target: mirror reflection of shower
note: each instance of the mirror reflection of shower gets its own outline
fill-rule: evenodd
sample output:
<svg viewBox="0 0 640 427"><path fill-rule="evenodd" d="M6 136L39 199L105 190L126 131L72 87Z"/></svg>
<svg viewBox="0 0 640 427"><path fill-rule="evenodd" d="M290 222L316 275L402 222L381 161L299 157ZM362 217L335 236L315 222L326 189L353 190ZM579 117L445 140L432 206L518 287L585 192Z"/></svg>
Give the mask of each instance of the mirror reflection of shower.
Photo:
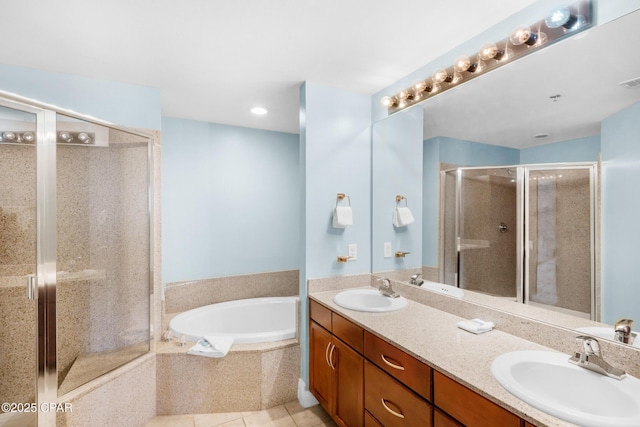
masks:
<svg viewBox="0 0 640 427"><path fill-rule="evenodd" d="M447 164L441 174L440 196L441 208L441 246L440 281L458 287L597 320L595 270L595 230L597 165L593 163L563 163L557 164L486 167L455 167Z"/></svg>

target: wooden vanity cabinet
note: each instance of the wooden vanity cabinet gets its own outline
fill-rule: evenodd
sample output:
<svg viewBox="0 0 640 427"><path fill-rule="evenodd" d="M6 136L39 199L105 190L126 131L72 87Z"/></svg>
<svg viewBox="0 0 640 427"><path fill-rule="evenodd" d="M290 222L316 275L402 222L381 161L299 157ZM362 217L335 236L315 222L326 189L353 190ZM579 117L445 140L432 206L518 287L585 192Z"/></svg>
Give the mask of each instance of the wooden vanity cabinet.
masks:
<svg viewBox="0 0 640 427"><path fill-rule="evenodd" d="M310 301L310 355L309 366L310 390L323 407L332 417L337 424L343 427L360 427L364 425L363 378L364 372L363 358L355 348L362 352L363 338L363 329L339 315L312 301Z"/></svg>
<svg viewBox="0 0 640 427"><path fill-rule="evenodd" d="M393 427L397 426L418 427L483 427L489 426L512 427L533 427L529 423L470 389L434 370L426 364L315 301L310 300L310 351L309 366L310 390L338 425L345 427Z"/></svg>
<svg viewBox="0 0 640 427"><path fill-rule="evenodd" d="M434 370L433 380L434 384L434 404L443 411L465 426L470 427L500 426L503 427L520 427L523 421L519 417L464 386L442 374ZM456 425L443 423L435 425L437 427Z"/></svg>

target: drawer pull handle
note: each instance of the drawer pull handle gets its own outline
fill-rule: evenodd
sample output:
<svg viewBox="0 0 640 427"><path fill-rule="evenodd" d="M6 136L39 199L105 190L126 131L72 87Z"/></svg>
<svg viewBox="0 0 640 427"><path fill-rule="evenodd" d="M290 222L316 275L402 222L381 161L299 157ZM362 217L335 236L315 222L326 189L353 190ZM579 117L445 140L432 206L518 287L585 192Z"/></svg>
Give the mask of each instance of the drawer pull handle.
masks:
<svg viewBox="0 0 640 427"><path fill-rule="evenodd" d="M332 367L331 364L329 360L329 350L331 346L331 343L329 342L325 350L325 360L327 364L331 367Z"/></svg>
<svg viewBox="0 0 640 427"><path fill-rule="evenodd" d="M335 348L337 348L333 344L330 352L329 355L329 363L331 367L331 368L335 370L336 367L335 366L333 363L333 356Z"/></svg>
<svg viewBox="0 0 640 427"><path fill-rule="evenodd" d="M390 362L384 354L381 354L381 357L384 363L393 368L402 371L406 369L402 366L398 364Z"/></svg>
<svg viewBox="0 0 640 427"><path fill-rule="evenodd" d="M397 412L389 408L385 402L385 398L381 398L381 402L385 409L396 417L404 419L406 417L401 413Z"/></svg>

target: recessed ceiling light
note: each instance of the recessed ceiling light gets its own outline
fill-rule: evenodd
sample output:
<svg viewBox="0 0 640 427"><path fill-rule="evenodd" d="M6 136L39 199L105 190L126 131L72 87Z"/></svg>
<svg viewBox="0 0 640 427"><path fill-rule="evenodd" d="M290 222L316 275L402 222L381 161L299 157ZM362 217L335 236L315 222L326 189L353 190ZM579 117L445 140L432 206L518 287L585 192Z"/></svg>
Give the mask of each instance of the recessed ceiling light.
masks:
<svg viewBox="0 0 640 427"><path fill-rule="evenodd" d="M263 115L267 114L268 110L262 107L254 107L250 110L252 114L259 115Z"/></svg>
<svg viewBox="0 0 640 427"><path fill-rule="evenodd" d="M543 139L548 137L551 135L548 133L540 133L533 135L533 138L536 139Z"/></svg>

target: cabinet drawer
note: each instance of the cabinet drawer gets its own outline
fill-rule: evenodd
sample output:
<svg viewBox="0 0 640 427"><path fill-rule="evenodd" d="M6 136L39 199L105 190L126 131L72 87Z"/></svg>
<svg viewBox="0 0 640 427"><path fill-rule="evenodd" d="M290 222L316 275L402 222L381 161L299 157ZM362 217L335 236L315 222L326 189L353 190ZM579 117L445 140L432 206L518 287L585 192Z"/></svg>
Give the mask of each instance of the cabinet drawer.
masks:
<svg viewBox="0 0 640 427"><path fill-rule="evenodd" d="M465 427L442 412L436 408L434 411L434 427Z"/></svg>
<svg viewBox="0 0 640 427"><path fill-rule="evenodd" d="M438 372L434 370L434 404L441 409L463 424L468 427L483 427L491 425L506 427L520 427L520 418L471 390Z"/></svg>
<svg viewBox="0 0 640 427"><path fill-rule="evenodd" d="M426 399L431 401L431 373L432 369L427 365L394 346L370 333L365 330L365 346L364 354L369 360Z"/></svg>
<svg viewBox="0 0 640 427"><path fill-rule="evenodd" d="M367 361L365 361L365 409L371 413L383 426L432 427L432 407L413 392L405 387L390 376Z"/></svg>
<svg viewBox="0 0 640 427"><path fill-rule="evenodd" d="M339 338L360 353L363 354L363 328L355 324L334 312L332 318L332 331L335 336Z"/></svg>
<svg viewBox="0 0 640 427"><path fill-rule="evenodd" d="M332 329L332 321L331 310L316 302L312 300L309 300L309 306L310 318L323 327L329 331L333 330Z"/></svg>
<svg viewBox="0 0 640 427"><path fill-rule="evenodd" d="M367 427L385 427L377 421L368 411L365 411L364 422L364 426Z"/></svg>

